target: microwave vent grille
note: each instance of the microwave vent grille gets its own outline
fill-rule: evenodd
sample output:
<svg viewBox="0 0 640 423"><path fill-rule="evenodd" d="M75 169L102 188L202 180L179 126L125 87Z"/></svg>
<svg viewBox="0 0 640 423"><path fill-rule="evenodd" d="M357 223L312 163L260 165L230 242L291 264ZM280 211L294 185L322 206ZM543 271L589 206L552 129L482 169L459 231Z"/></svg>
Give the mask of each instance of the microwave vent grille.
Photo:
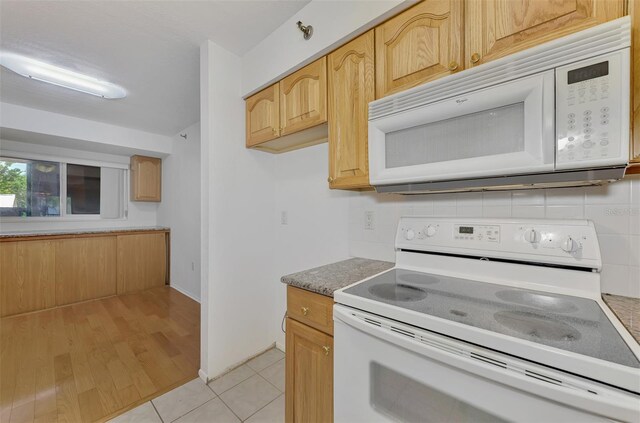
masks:
<svg viewBox="0 0 640 423"><path fill-rule="evenodd" d="M370 103L369 108L369 120L372 120L468 93L530 75L545 71L581 60L630 47L631 39L631 24L629 16L617 19L559 39L554 40L462 72L456 73L448 76Z"/></svg>

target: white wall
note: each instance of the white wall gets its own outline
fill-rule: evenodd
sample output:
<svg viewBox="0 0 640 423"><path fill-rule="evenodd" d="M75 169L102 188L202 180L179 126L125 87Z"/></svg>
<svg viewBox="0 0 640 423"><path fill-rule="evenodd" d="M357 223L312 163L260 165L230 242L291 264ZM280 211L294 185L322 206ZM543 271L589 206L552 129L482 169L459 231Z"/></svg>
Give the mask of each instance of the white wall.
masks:
<svg viewBox="0 0 640 423"><path fill-rule="evenodd" d="M276 279L272 285L272 293L275 310L270 327L276 329L273 339L280 345L284 345L284 335L280 329L281 320L286 308L286 287L278 281L280 276L334 262L348 258L348 220L349 198L356 194L347 191L329 190L327 181L328 159L328 146L326 143L276 156L275 176L276 180L276 209L273 221L277 228L275 244L276 258ZM286 210L288 223L284 226L281 222L281 212Z"/></svg>
<svg viewBox="0 0 640 423"><path fill-rule="evenodd" d="M31 221L27 220L16 222L7 222L6 219L0 218L0 232L40 230L55 230L109 228L117 228L137 226L155 226L157 222L158 203L133 202L128 200L128 217L124 219L107 219L85 220L69 218L64 220L53 218L42 221ZM129 156L98 153L80 150L74 150L51 146L18 142L3 139L0 143L0 155L7 151L40 154L69 159L80 159L122 164L129 164Z"/></svg>
<svg viewBox="0 0 640 423"><path fill-rule="evenodd" d="M171 286L199 301L200 297L200 268L201 264L200 249L200 206L200 189L201 185L200 164L200 124L198 123L185 129L173 137L171 149L172 153L163 160L162 167L162 201L158 207L157 224L171 228L171 255L170 276ZM179 134L187 134L187 139L182 138Z"/></svg>
<svg viewBox="0 0 640 423"><path fill-rule="evenodd" d="M247 95L279 79L286 74L303 66L331 51L360 33L364 32L392 15L416 2L415 0L361 0L357 1L313 0L242 57L242 94ZM296 25L299 20L314 27L314 32L311 40L304 40Z"/></svg>
<svg viewBox="0 0 640 423"><path fill-rule="evenodd" d="M157 153L161 156L171 153L171 137L94 121L64 115L6 103L0 103L0 127L6 129L29 132L74 140L80 140L84 145L80 149L97 151L107 153L114 152L116 155L119 149L136 150L142 153Z"/></svg>
<svg viewBox="0 0 640 423"><path fill-rule="evenodd" d="M414 196L384 195L372 193L359 194L351 199L349 209L349 250L351 255L394 261L393 245L397 219L402 215L541 218L587 218L595 222L603 260L602 285L603 292L640 298L640 174L617 182L599 187L557 189L482 193L436 194ZM364 230L364 211L374 211L374 230Z"/></svg>
<svg viewBox="0 0 640 423"><path fill-rule="evenodd" d="M274 155L245 149L244 118L244 103L241 96L241 59L210 41L201 46L201 111L202 145L202 220L203 224L202 267L202 326L203 336L201 369L205 377L214 377L244 358L270 346L274 341L270 317L274 314L271 298L275 281L274 266L275 251L274 247L275 229L273 222L275 200Z"/></svg>

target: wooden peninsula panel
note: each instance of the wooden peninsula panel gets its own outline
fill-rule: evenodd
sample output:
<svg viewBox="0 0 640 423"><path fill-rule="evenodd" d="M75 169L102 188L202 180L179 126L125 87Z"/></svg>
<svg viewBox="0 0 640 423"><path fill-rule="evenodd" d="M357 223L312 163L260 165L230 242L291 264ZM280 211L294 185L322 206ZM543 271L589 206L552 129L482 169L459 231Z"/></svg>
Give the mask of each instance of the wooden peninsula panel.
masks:
<svg viewBox="0 0 640 423"><path fill-rule="evenodd" d="M55 306L55 257L53 241L27 241L23 242L0 243L0 317L23 313Z"/></svg>
<svg viewBox="0 0 640 423"><path fill-rule="evenodd" d="M107 236L105 237L75 238L55 241L56 265L56 305L63 305L116 294L116 236Z"/></svg>
<svg viewBox="0 0 640 423"><path fill-rule="evenodd" d="M165 233L148 233L150 234L118 235L117 270L117 293L120 294L164 285L166 281L167 269L167 246Z"/></svg>

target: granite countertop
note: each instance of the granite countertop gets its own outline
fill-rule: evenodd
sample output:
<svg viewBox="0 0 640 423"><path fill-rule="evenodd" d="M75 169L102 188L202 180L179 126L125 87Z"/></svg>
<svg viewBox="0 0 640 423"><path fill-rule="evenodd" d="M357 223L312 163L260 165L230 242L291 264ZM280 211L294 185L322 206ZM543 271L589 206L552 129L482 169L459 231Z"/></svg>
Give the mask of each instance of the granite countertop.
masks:
<svg viewBox="0 0 640 423"><path fill-rule="evenodd" d="M0 239L7 238L23 238L48 236L75 235L109 233L133 232L150 231L170 231L170 227L158 226L146 226L142 227L132 227L110 228L100 228L92 229L88 228L82 229L47 230L19 231L11 231L0 233Z"/></svg>
<svg viewBox="0 0 640 423"><path fill-rule="evenodd" d="M352 258L346 260L288 275L281 277L281 282L296 287L321 294L326 296L333 297L333 292L339 289L374 275L392 268L395 264L390 262L360 258Z"/></svg>
<svg viewBox="0 0 640 423"><path fill-rule="evenodd" d="M603 294L602 297L604 301L627 329L636 340L640 344L640 298L633 298L607 294Z"/></svg>

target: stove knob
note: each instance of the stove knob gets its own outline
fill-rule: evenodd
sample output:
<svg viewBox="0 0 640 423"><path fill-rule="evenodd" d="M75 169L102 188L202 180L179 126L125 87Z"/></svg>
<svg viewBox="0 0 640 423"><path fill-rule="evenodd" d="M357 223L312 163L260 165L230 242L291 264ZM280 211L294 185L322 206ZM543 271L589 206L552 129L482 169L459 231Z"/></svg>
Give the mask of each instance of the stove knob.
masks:
<svg viewBox="0 0 640 423"><path fill-rule="evenodd" d="M428 225L423 229L423 233L428 237L431 237L435 235L437 231L437 227L433 225Z"/></svg>
<svg viewBox="0 0 640 423"><path fill-rule="evenodd" d="M572 253L577 251L581 249L583 247L582 246L579 242L575 240L570 236L569 236L563 240L560 244L560 248L564 251L568 253Z"/></svg>
<svg viewBox="0 0 640 423"><path fill-rule="evenodd" d="M405 239L408 240L413 240L415 236L415 234L414 230L410 229L406 229L408 230L405 233Z"/></svg>
<svg viewBox="0 0 640 423"><path fill-rule="evenodd" d="M532 228L533 229L527 229L524 233L524 237L525 241L530 242L528 243L534 244L540 241L540 236L539 232Z"/></svg>

